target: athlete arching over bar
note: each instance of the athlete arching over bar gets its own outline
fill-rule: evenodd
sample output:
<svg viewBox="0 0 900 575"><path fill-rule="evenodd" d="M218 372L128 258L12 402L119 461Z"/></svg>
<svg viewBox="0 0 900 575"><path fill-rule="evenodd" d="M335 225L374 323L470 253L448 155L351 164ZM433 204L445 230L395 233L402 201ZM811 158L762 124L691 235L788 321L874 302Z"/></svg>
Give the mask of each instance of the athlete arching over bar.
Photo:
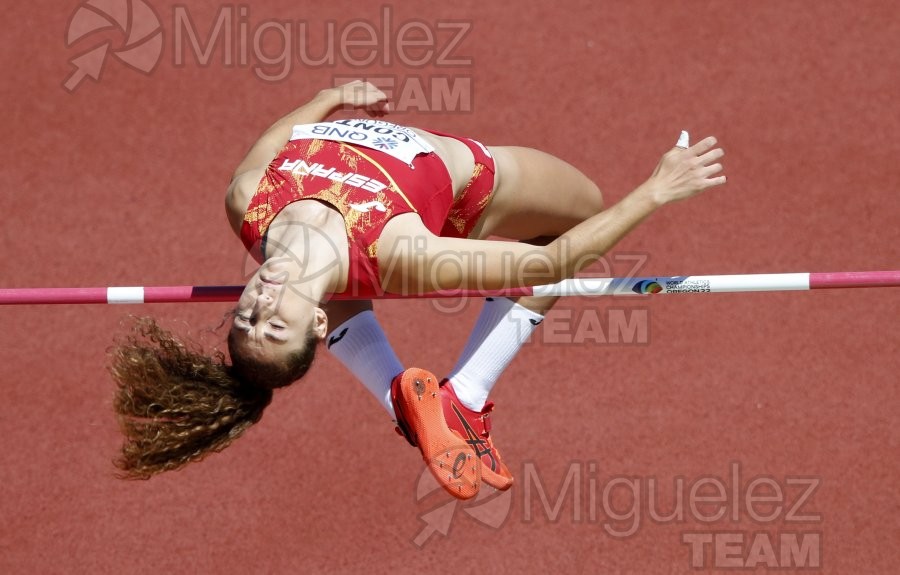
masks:
<svg viewBox="0 0 900 575"><path fill-rule="evenodd" d="M557 298L488 298L455 370L444 381L419 368L405 371L385 338L367 299L381 292L416 293L459 288L488 290L551 283L570 277L602 255L639 223L662 206L725 183L715 138L707 138L689 148L685 142L665 153L648 180L615 205L604 210L600 191L587 177L566 162L537 150L515 147L487 147L473 140L405 127L374 119L324 122L336 110L353 107L379 118L389 111L386 96L371 84L357 82L321 91L314 99L277 122L259 138L235 171L225 202L230 226L261 265L248 282L235 310L228 340L231 362L193 350L147 318L114 352L112 371L119 385L116 404L126 438L118 465L128 477L142 478L186 464L227 446L260 418L275 389L299 380L310 367L318 342L327 339L329 349L364 383L395 421L401 433L419 449L438 481L458 498L475 496L481 480L499 489L508 489L514 480L491 442L487 397L496 380ZM331 294L352 293L360 300L327 302ZM513 241L486 241L487 236L502 236Z"/></svg>

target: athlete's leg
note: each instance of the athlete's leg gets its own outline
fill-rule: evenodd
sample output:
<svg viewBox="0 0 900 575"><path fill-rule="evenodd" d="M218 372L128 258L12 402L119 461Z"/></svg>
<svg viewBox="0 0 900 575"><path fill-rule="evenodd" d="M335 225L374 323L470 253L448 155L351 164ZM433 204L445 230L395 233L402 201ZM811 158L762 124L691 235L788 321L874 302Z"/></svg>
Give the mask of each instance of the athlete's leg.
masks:
<svg viewBox="0 0 900 575"><path fill-rule="evenodd" d="M348 301L331 301L327 307L329 330L325 340L327 348L372 394L394 420L395 416L390 393L392 379L403 371L403 367L392 348L373 311L371 301L364 300Z"/></svg>
<svg viewBox="0 0 900 575"><path fill-rule="evenodd" d="M441 389L447 423L472 445L483 464L482 475L484 481L499 489L507 489L514 480L493 443L488 422L494 404L486 401L494 385L557 299L527 297L514 300L506 298L487 298L459 359ZM548 154L527 148L500 147L490 149L496 165L496 175L492 197L470 237L482 239L495 235L543 245L603 209L602 196L597 186L571 165Z"/></svg>
<svg viewBox="0 0 900 575"><path fill-rule="evenodd" d="M491 199L470 236L477 237L500 235L514 239L544 238L551 239L602 209L602 194L589 179L571 165L548 154L527 148L499 147L491 149L496 165L496 175ZM475 410L481 409L492 386L557 299L556 298L519 298L515 305L502 297L487 302L452 375L464 404ZM330 332L326 340L327 347L366 387L389 413L394 416L390 398L390 381L403 369L372 312L371 302L330 302L328 310Z"/></svg>
<svg viewBox="0 0 900 575"><path fill-rule="evenodd" d="M523 148L492 148L497 165L497 175L492 198L470 237L498 235L521 240L543 236L555 237L602 209L602 196L594 184L569 164L541 152ZM490 440L487 419L491 408L484 405L487 395L500 375L556 300L552 298L520 298L517 303L501 297L487 301L459 362L450 380L455 386L449 385L441 393L448 424L463 437L474 431L473 445L485 466L482 475L486 482L500 489L509 488L513 479ZM390 399L390 379L402 369L368 304L346 302L329 309L330 324L334 327L328 337L329 348L366 386L392 416L396 417Z"/></svg>
<svg viewBox="0 0 900 575"><path fill-rule="evenodd" d="M553 156L533 149L514 147L491 147L490 151L496 163L496 178L493 196L473 232L473 236L481 239L495 235L537 243L545 243L602 210L603 205L601 192L593 182L573 166ZM476 412L483 407L494 384L558 299L554 297L521 297L513 302L502 298L490 298L486 301L460 358L449 376L462 403Z"/></svg>
<svg viewBox="0 0 900 575"><path fill-rule="evenodd" d="M496 235L538 244L546 243L599 212L603 209L603 196L597 185L579 170L563 160L541 151L529 148L505 146L488 148L496 163L496 181L493 196L475 230L481 238ZM558 298L523 297L516 300L519 305L542 315L551 309Z"/></svg>
<svg viewBox="0 0 900 575"><path fill-rule="evenodd" d="M522 241L543 236L555 237L602 210L603 200L600 190L589 178L571 164L544 152L529 148L503 146L488 148L496 163L494 190L492 197L474 231L475 236L483 238L492 234Z"/></svg>

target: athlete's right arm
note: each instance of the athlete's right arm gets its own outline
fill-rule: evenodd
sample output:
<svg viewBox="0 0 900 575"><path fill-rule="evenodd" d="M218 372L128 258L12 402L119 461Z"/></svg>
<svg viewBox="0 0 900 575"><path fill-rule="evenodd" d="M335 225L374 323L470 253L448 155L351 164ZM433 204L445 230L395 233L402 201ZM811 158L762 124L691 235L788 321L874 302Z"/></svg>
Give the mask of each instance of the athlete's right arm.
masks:
<svg viewBox="0 0 900 575"><path fill-rule="evenodd" d="M427 232L420 222L416 241L401 241L406 236L396 233L379 241L379 261L383 260L381 247L387 247L390 276L385 278L384 287L389 291L405 291L422 292L459 289L486 290L531 286L553 283L569 278L598 259L647 217L666 204L691 197L709 188L724 184L726 180L718 161L725 153L716 146L716 138L708 138L688 149L674 149L665 154L648 180L615 205L576 226L546 246L539 247L513 242L498 242L439 237Z"/></svg>
<svg viewBox="0 0 900 575"><path fill-rule="evenodd" d="M274 158L291 137L293 126L323 121L329 116L343 107L365 110L370 116L383 116L388 112L387 95L370 83L357 80L337 87L322 90L311 100L279 120L263 133L234 172L234 180L247 171L265 168Z"/></svg>
<svg viewBox="0 0 900 575"><path fill-rule="evenodd" d="M357 80L337 87L322 90L308 102L276 122L256 141L234 172L231 182L226 193L226 211L233 230L239 234L243 213L265 172L266 168L288 141L295 125L321 122L335 112L345 107L364 110L368 115L375 117L384 116L389 110L386 94L370 83Z"/></svg>

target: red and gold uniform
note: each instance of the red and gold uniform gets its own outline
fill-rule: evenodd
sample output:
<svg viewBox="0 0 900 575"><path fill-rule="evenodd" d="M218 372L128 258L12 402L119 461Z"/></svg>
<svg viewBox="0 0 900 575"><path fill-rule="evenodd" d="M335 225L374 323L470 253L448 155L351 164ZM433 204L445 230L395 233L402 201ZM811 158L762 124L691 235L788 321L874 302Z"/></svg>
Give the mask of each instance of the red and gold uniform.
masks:
<svg viewBox="0 0 900 575"><path fill-rule="evenodd" d="M241 230L241 238L246 248L258 259L262 259L266 234L271 223L284 207L296 201L314 199L334 207L343 217L349 245L349 272L347 293L360 297L371 297L381 293L378 265L378 240L385 225L391 218L404 213L417 213L428 230L440 236L467 237L489 202L493 187L494 163L486 148L472 140L457 138L471 148L476 160L473 178L454 201L451 177L441 159L433 152L416 154L409 164L389 152L347 142L305 138L290 140L268 167L248 207ZM389 139L378 139L389 146Z"/></svg>

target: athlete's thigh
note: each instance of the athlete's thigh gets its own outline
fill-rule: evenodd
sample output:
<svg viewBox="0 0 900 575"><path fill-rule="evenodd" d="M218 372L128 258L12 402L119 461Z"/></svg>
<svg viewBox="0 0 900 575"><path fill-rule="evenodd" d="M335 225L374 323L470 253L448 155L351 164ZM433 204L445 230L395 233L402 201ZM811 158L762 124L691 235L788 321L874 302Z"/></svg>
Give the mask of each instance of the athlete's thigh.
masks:
<svg viewBox="0 0 900 575"><path fill-rule="evenodd" d="M568 163L549 154L531 148L505 147L489 147L496 164L496 180L494 194L482 217L481 222L476 231L479 238L495 235L522 240L543 236L557 236L602 210L603 204L601 191L588 177Z"/></svg>

